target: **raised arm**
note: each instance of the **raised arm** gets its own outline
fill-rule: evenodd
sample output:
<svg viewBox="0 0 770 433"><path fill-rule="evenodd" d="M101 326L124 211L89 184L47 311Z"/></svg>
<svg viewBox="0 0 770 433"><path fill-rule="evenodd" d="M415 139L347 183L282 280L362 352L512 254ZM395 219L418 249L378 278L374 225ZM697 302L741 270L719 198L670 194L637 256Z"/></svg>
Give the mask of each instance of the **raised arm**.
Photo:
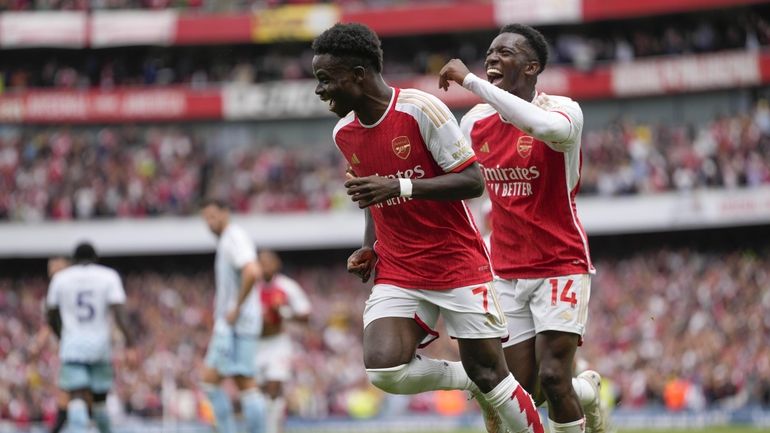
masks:
<svg viewBox="0 0 770 433"><path fill-rule="evenodd" d="M555 150L564 152L569 150L575 142L575 136L580 133L567 114L558 110L559 106L549 95L541 94L532 101L527 101L494 85L470 72L460 59L452 59L441 71L439 87L448 89L450 81L456 82L472 92L489 104L507 121L536 138L547 143ZM580 121L582 127L582 117Z"/></svg>

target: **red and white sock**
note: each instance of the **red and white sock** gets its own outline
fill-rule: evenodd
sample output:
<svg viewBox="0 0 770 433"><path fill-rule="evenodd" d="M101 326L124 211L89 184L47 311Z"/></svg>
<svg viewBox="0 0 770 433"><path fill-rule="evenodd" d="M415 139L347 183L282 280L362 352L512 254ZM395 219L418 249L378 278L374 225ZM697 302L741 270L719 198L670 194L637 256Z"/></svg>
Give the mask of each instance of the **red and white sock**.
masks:
<svg viewBox="0 0 770 433"><path fill-rule="evenodd" d="M486 399L492 406L496 408L503 421L513 433L518 433L526 432L529 433L544 433L544 428L537 410L531 397L520 385L515 379L512 374L510 374L492 390L484 395Z"/></svg>

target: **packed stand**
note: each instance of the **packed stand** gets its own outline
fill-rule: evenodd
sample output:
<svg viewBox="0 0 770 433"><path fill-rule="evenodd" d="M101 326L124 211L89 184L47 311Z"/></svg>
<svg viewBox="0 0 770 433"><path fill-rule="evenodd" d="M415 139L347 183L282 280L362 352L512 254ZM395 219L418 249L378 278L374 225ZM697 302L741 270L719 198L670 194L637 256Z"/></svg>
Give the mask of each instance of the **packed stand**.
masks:
<svg viewBox="0 0 770 433"><path fill-rule="evenodd" d="M754 187L770 184L770 107L767 100L760 100L751 111L732 116L720 116L704 125L689 125L642 124L627 120L618 120L604 129L584 131L582 146L584 162L581 181L581 193L588 195L597 194L607 196L630 194L648 194L669 191L688 191L701 188L727 188Z"/></svg>
<svg viewBox="0 0 770 433"><path fill-rule="evenodd" d="M578 355L608 379L618 404L628 408L665 407L672 410L714 407L733 408L756 404L770 409L770 324L765 314L770 308L770 254L745 250L723 253L700 253L690 250L665 250L638 254L628 258L599 260L596 267L600 270L594 280L588 331ZM120 343L115 353L117 378L110 404L116 414L157 418L164 413L180 420L208 421L205 400L195 387L212 324L213 276L210 272L161 274L147 271L126 274L127 308L140 339L138 350L142 364L132 370L121 362ZM413 396L386 396L369 385L362 363L362 311L368 291L340 266L309 267L292 273L308 292L313 308L309 325L289 328L295 343L294 375L287 388L289 414L310 420L335 416L365 418L381 413L440 412L444 410L436 393ZM45 278L31 277L18 279L0 279L0 381L0 418L22 424L40 420L51 422L56 412L54 385L58 367L56 340L46 328L42 307L46 286ZM432 356L457 359L455 344L444 336L428 348ZM684 385L688 395L684 401L675 401L668 395L674 384ZM463 411L475 410L471 404L461 404ZM170 396L164 409L163 390Z"/></svg>
<svg viewBox="0 0 770 433"><path fill-rule="evenodd" d="M0 128L0 219L25 221L81 219L104 217L139 217L163 215L189 215L195 213L202 197L215 196L225 198L236 212L263 212L327 210L346 205L341 179L345 167L331 146L312 152L296 147L283 147L280 142L266 142L248 147L228 147L220 142L219 136L227 132L223 127L211 133L175 126L137 128L128 126L84 129L55 128L22 132L14 128Z"/></svg>
<svg viewBox="0 0 770 433"><path fill-rule="evenodd" d="M84 89L91 88L109 90L117 86L165 86L181 84L199 88L226 83L253 83L280 80L309 79L313 77L311 68L312 52L307 42L263 45L152 47L130 47L96 50L65 51L50 49L21 50L5 53L6 63L0 63L0 91L19 91L30 88ZM767 19L770 7L759 7L727 13L645 19L565 27L542 27L543 32L550 43L550 64L571 66L587 71L602 62L626 62L651 56L684 55L737 49L756 50L770 45L770 24ZM485 52L496 31L488 31L452 34L427 35L383 39L383 48L386 53L384 71L387 77L436 74L450 58L459 57L475 70L482 70Z"/></svg>

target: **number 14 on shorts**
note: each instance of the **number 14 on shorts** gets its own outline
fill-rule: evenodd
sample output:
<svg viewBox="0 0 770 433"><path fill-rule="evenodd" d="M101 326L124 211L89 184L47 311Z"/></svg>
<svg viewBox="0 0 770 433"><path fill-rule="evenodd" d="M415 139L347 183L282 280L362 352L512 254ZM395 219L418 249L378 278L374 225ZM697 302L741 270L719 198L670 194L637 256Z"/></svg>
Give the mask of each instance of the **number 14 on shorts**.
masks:
<svg viewBox="0 0 770 433"><path fill-rule="evenodd" d="M558 301L569 303L574 309L578 301L575 291L571 291L574 280L570 279L567 280L561 290L559 288L559 279L550 279L549 281L552 289L551 294L551 305L556 306Z"/></svg>

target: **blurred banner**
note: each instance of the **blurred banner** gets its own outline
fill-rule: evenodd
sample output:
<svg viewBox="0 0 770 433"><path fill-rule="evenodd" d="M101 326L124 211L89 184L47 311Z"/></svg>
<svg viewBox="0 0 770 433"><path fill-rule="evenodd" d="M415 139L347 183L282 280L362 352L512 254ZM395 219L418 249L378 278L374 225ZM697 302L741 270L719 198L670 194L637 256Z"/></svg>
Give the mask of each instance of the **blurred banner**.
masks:
<svg viewBox="0 0 770 433"><path fill-rule="evenodd" d="M311 40L317 36L326 29L332 26L340 20L341 12L339 8L333 5L294 5L277 8L261 10L256 13L253 32L253 38L255 42L262 43L290 40Z"/></svg>
<svg viewBox="0 0 770 433"><path fill-rule="evenodd" d="M111 91L39 90L0 95L0 122L31 123L70 122L75 123L186 120L198 119L227 120L290 118L305 118L329 116L328 106L315 96L316 80L294 80L251 85L229 84L204 90L195 90L185 87L150 88L126 87ZM549 68L539 77L538 90L546 93L568 96L577 100L656 95L726 88L750 87L770 82L770 52L738 51L621 63L600 67L588 72L564 67ZM388 81L391 85L403 88L414 88L436 95L452 108L467 108L480 102L476 96L459 86L451 86L448 92L438 89L437 76L418 76L410 78Z"/></svg>
<svg viewBox="0 0 770 433"><path fill-rule="evenodd" d="M170 45L175 41L177 14L175 10L165 10L163 11L98 11L93 13L91 17L90 38L90 45L95 48L113 46L148 45Z"/></svg>
<svg viewBox="0 0 770 433"><path fill-rule="evenodd" d="M22 12L8 12L0 14L0 47L5 48L51 47L70 48L81 48L86 46L88 15L83 12L38 12L34 13Z"/></svg>
<svg viewBox="0 0 770 433"><path fill-rule="evenodd" d="M38 91L28 92L18 96L0 96L0 122L25 123L51 123L56 122L79 123L150 121L205 119L222 119L221 98L221 91L217 89L203 91L175 88L164 89L123 89L112 91Z"/></svg>
<svg viewBox="0 0 770 433"><path fill-rule="evenodd" d="M511 23L526 23L531 25L565 23L574 23L582 21L582 0L494 0L495 21L501 26Z"/></svg>

